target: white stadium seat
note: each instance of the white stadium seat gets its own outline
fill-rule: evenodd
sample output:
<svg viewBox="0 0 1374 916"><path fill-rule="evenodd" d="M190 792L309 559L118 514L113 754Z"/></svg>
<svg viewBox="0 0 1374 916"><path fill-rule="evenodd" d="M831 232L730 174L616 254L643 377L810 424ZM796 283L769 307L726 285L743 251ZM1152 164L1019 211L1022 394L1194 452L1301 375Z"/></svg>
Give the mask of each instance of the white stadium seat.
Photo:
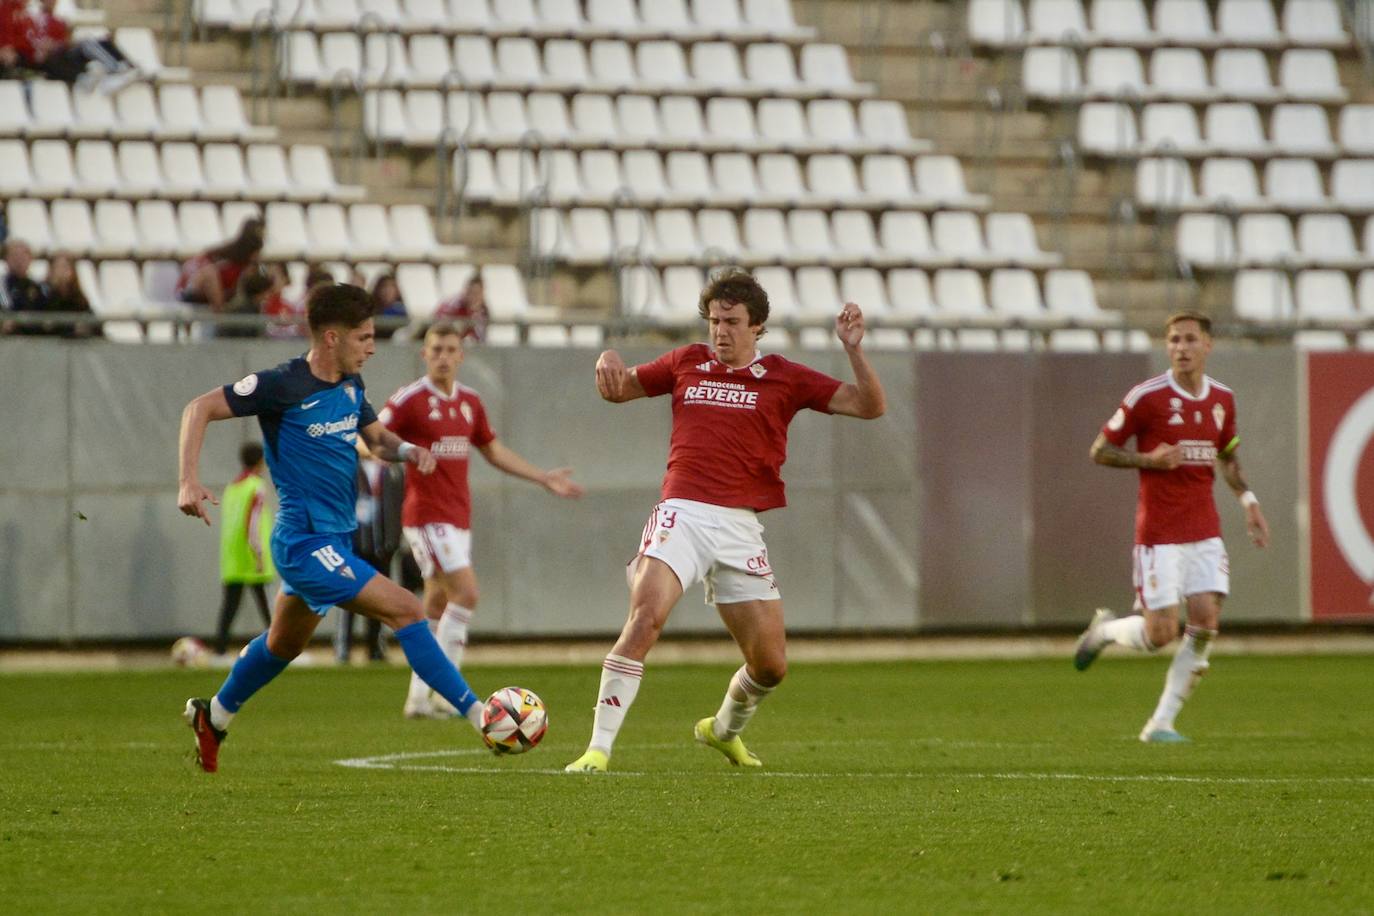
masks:
<svg viewBox="0 0 1374 916"><path fill-rule="evenodd" d="M1219 93L1209 83L1205 62L1201 53L1197 48L1162 48L1152 52L1149 69L1149 92L1156 97L1200 102L1214 100Z"/></svg>
<svg viewBox="0 0 1374 916"><path fill-rule="evenodd" d="M1342 106L1339 117L1339 133L1342 150L1347 155L1374 156L1374 104L1351 104Z"/></svg>
<svg viewBox="0 0 1374 916"><path fill-rule="evenodd" d="M96 240L91 249L91 255L98 258L121 257L131 254L142 257L148 253L143 251L132 206L126 200L102 200L95 203L93 220Z"/></svg>
<svg viewBox="0 0 1374 916"><path fill-rule="evenodd" d="M205 192L206 180L201 164L199 149L193 143L179 142L168 142L161 145L161 170L164 182L162 190L162 195L174 199L198 197Z"/></svg>
<svg viewBox="0 0 1374 916"><path fill-rule="evenodd" d="M1254 164L1248 160L1232 158L1209 158L1202 165L1200 175L1200 198L1215 206L1226 205L1237 208L1254 208L1262 204L1258 178Z"/></svg>
<svg viewBox="0 0 1374 916"><path fill-rule="evenodd" d="M213 199L230 200L245 195L247 187L247 176L241 148L237 143L209 143L203 148L203 164L205 176L205 195Z"/></svg>
<svg viewBox="0 0 1374 916"><path fill-rule="evenodd" d="M1032 40L1052 44L1064 44L1087 41L1090 34L1081 0L1029 0L1028 8L1029 32Z"/></svg>
<svg viewBox="0 0 1374 916"><path fill-rule="evenodd" d="M1283 208L1297 210L1312 210L1328 208L1331 204L1324 191L1320 174L1315 162L1308 159L1272 159L1265 164L1265 196L1273 204Z"/></svg>
<svg viewBox="0 0 1374 916"><path fill-rule="evenodd" d="M120 187L120 179L113 145L103 140L79 140L75 146L76 193L88 197L113 196ZM0 180L6 177L7 165L0 161ZM27 174L27 161L20 167Z"/></svg>
<svg viewBox="0 0 1374 916"><path fill-rule="evenodd" d="M1284 52L1280 61L1279 78L1283 91L1289 98L1325 102L1344 102L1349 95L1341 84L1334 56L1330 51L1322 49L1291 49Z"/></svg>
<svg viewBox="0 0 1374 916"><path fill-rule="evenodd" d="M0 140L0 197L9 198L32 192L33 181L29 163L28 148L22 140ZM77 167L79 177L82 163L78 148ZM78 182L78 190L84 192L80 176ZM101 189L97 186L94 191L98 195Z"/></svg>
<svg viewBox="0 0 1374 916"><path fill-rule="evenodd" d="M1151 29L1142 0L1092 0L1089 19L1092 35L1099 40L1124 45L1147 46L1155 44L1158 40Z"/></svg>
<svg viewBox="0 0 1374 916"><path fill-rule="evenodd" d="M1024 267L1039 268L1059 267L1063 260L1061 255L1040 250L1032 220L1026 213L992 213L986 217L986 230L988 247L998 260Z"/></svg>
<svg viewBox="0 0 1374 916"><path fill-rule="evenodd" d="M1293 295L1287 276L1283 271L1261 269L1257 270L1242 270L1237 273L1233 289L1233 312L1238 318L1263 323L1290 321L1294 315Z"/></svg>
<svg viewBox="0 0 1374 916"><path fill-rule="evenodd" d="M1251 155L1263 155L1271 152L1271 146L1264 136L1257 108L1252 104L1243 102L1214 104L1207 107L1205 115L1205 135L1209 148L1220 153Z"/></svg>
<svg viewBox="0 0 1374 916"><path fill-rule="evenodd" d="M1155 30L1161 39L1180 46L1212 47L1221 42L1221 38L1213 28L1212 18L1206 0L1156 0L1154 6Z"/></svg>
<svg viewBox="0 0 1374 916"><path fill-rule="evenodd" d="M53 251L67 251L82 255L91 254L97 250L96 235L88 203L80 200L56 200L50 205L49 214L51 230L51 247ZM113 256L127 255L132 249L131 240L126 236L122 245L98 251L103 256Z"/></svg>
<svg viewBox="0 0 1374 916"><path fill-rule="evenodd" d="M1350 220L1344 214L1304 214L1297 221L1297 240L1301 260L1306 263L1324 266L1355 268L1374 259L1374 255L1362 255L1358 248Z"/></svg>
<svg viewBox="0 0 1374 916"><path fill-rule="evenodd" d="M1017 46L1025 40L1027 28L1024 11L1020 0L970 0L968 7L968 33L974 43L998 47Z"/></svg>
<svg viewBox="0 0 1374 916"><path fill-rule="evenodd" d="M1325 111L1320 105L1296 103L1276 105L1271 116L1270 138L1275 148L1286 154L1317 156L1328 156L1337 154L1337 148L1331 138L1329 121Z"/></svg>
<svg viewBox="0 0 1374 916"><path fill-rule="evenodd" d="M1286 0L1283 7L1282 25L1285 36L1289 41L1299 44L1332 47L1347 47L1351 39L1343 24L1341 12L1335 0Z"/></svg>
<svg viewBox="0 0 1374 916"><path fill-rule="evenodd" d="M70 148L65 140L38 140L33 143L30 152L30 166L33 182L29 193L45 197L54 197L68 194L76 183Z"/></svg>
<svg viewBox="0 0 1374 916"><path fill-rule="evenodd" d="M1271 101L1280 98L1280 91L1273 85L1268 64L1262 51L1250 48L1242 49L1221 49L1217 51L1213 61L1214 84L1219 94L1229 98L1247 101Z"/></svg>
<svg viewBox="0 0 1374 916"><path fill-rule="evenodd" d="M1222 215L1210 213L1185 213L1179 219L1177 229L1177 250L1180 257L1188 263L1209 268L1226 268L1234 265L1237 257L1234 231L1228 218Z"/></svg>
<svg viewBox="0 0 1374 916"><path fill-rule="evenodd" d="M1231 44L1261 47L1277 47L1285 42L1279 29L1271 0L1219 0L1216 23L1218 33Z"/></svg>
<svg viewBox="0 0 1374 916"><path fill-rule="evenodd" d="M1111 99L1124 99L1145 97L1148 93L1144 72L1138 52L1130 48L1094 48L1088 52L1085 70L1085 79L1088 91L1096 97Z"/></svg>
<svg viewBox="0 0 1374 916"><path fill-rule="evenodd" d="M1135 118L1128 105L1112 102L1094 102L1083 105L1079 110L1078 121L1078 142L1084 151L1091 154L1111 156L1132 154L1138 149L1139 143Z"/></svg>
<svg viewBox="0 0 1374 916"><path fill-rule="evenodd" d="M1248 266L1270 266L1292 264L1296 260L1297 252L1290 221L1285 215L1267 213L1263 214L1245 214L1240 217L1236 231L1239 261Z"/></svg>

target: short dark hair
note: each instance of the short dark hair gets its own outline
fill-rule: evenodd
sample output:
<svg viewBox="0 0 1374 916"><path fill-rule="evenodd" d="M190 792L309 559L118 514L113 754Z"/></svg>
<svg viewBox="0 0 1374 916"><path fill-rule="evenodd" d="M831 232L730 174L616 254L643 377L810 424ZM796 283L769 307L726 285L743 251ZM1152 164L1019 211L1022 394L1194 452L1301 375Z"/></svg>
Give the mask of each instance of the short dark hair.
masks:
<svg viewBox="0 0 1374 916"><path fill-rule="evenodd" d="M332 326L352 330L374 316L371 296L364 288L347 284L332 283L317 287L310 293L307 309L307 319L312 335Z"/></svg>
<svg viewBox="0 0 1374 916"><path fill-rule="evenodd" d="M242 445L239 450L239 455L240 461L244 469L251 469L259 464L263 460L264 454L263 446L259 443L254 441L250 441Z"/></svg>
<svg viewBox="0 0 1374 916"><path fill-rule="evenodd" d="M1172 314L1166 319L1164 327L1167 334L1174 324L1183 321L1194 321L1199 325L1202 331L1210 336L1212 331L1212 323L1210 317L1203 313L1193 310L1183 310Z"/></svg>
<svg viewBox="0 0 1374 916"><path fill-rule="evenodd" d="M727 267L713 274L700 294L698 306L699 317L708 319L710 302L721 301L744 305L748 313L750 326L762 325L768 320L770 309L767 293L750 272L740 267Z"/></svg>

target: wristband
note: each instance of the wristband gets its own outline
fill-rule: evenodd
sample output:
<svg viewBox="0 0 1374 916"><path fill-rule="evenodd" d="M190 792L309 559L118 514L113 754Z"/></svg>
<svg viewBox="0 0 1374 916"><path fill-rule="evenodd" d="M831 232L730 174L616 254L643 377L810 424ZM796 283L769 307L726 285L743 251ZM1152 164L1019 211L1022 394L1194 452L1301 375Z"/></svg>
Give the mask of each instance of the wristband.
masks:
<svg viewBox="0 0 1374 916"><path fill-rule="evenodd" d="M1258 506L1259 500L1252 490L1247 490L1238 497L1240 503L1243 507L1248 508L1252 506Z"/></svg>
<svg viewBox="0 0 1374 916"><path fill-rule="evenodd" d="M413 443L407 442L402 442L397 449L398 456L402 462L408 461L410 456L418 448Z"/></svg>

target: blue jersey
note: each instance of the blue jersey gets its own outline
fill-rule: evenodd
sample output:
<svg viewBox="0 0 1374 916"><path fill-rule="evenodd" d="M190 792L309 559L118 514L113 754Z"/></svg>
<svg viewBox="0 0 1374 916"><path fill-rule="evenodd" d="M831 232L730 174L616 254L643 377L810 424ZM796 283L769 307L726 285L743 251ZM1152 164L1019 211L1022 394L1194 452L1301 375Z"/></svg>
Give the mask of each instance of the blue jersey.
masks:
<svg viewBox="0 0 1374 916"><path fill-rule="evenodd" d="M325 534L347 533L356 529L357 430L376 421L377 416L365 397L361 376L353 374L331 383L314 376L306 360L300 356L274 368L251 374L222 390L235 416L257 415L263 433L266 459L280 498L276 526L278 532Z"/></svg>

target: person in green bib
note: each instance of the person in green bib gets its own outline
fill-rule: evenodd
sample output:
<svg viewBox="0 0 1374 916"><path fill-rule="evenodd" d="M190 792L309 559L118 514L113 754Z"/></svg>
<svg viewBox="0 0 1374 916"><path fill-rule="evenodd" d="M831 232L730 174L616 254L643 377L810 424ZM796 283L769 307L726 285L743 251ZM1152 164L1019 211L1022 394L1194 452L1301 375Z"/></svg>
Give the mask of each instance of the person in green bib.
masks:
<svg viewBox="0 0 1374 916"><path fill-rule="evenodd" d="M263 496L270 486L264 475L266 468L262 444L250 441L240 448L241 473L223 492L220 562L223 596L214 651L220 655L226 654L229 632L239 607L245 586L251 591L265 626L270 626L271 620L264 586L273 581L277 575L271 558L270 539L273 525L272 510Z"/></svg>

